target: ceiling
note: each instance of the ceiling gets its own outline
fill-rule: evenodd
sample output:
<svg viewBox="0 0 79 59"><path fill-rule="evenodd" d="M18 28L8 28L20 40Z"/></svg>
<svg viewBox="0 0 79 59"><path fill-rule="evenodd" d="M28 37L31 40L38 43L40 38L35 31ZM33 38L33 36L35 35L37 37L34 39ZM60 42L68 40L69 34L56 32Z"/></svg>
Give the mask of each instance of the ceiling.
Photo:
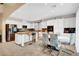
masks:
<svg viewBox="0 0 79 59"><path fill-rule="evenodd" d="M77 9L79 8L79 4L77 3L28 3L23 5L22 6L13 12L9 17L17 18L18 20L21 19L25 21L25 20L28 21L34 21L42 19L43 20L45 18L53 17L67 15L76 13Z"/></svg>
<svg viewBox="0 0 79 59"><path fill-rule="evenodd" d="M4 20L5 19L10 15L12 14L10 13L12 13L21 6L24 4L22 3L2 3L4 4L0 3L0 14L2 14Z"/></svg>

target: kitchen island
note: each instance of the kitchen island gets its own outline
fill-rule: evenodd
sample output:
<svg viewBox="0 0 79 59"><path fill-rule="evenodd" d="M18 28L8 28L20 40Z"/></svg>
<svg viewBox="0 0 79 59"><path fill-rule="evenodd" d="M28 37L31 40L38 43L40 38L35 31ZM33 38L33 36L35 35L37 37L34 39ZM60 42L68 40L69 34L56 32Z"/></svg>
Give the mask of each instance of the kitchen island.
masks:
<svg viewBox="0 0 79 59"><path fill-rule="evenodd" d="M15 33L15 43L17 44L21 44L21 46L24 46L24 43L29 42L33 40L32 37L32 32L19 32Z"/></svg>

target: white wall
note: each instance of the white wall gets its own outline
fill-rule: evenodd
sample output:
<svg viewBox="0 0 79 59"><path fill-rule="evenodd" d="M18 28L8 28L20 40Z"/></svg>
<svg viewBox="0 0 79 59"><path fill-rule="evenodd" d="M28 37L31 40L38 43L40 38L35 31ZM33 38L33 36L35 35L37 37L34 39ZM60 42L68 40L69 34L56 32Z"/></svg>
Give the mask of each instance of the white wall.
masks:
<svg viewBox="0 0 79 59"><path fill-rule="evenodd" d="M76 14L76 43L75 41L76 49L76 50L79 54L79 8Z"/></svg>

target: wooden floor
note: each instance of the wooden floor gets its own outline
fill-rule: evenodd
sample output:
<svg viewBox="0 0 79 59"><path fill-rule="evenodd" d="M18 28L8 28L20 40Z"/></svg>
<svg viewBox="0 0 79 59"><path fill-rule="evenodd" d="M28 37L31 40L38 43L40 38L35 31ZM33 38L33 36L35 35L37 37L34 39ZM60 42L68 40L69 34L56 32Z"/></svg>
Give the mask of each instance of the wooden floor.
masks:
<svg viewBox="0 0 79 59"><path fill-rule="evenodd" d="M56 55L63 56L69 56L74 55L75 50L75 46L73 45L69 46L71 45L68 45L62 44L62 48L61 48L60 52L53 50L49 51L51 50L47 48L44 48L44 47L41 40L39 40L35 43L30 44L26 44L24 45L26 46L22 47L18 45L13 42L1 43L0 44L0 55L3 56L58 56Z"/></svg>

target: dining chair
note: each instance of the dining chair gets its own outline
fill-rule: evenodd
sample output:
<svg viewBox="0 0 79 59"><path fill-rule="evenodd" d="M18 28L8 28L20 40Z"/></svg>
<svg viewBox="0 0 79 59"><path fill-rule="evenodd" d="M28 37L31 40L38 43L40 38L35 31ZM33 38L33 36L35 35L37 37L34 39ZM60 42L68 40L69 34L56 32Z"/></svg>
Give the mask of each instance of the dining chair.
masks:
<svg viewBox="0 0 79 59"><path fill-rule="evenodd" d="M42 37L43 49L42 51L45 53L49 54L50 56L52 51L51 48L50 43L48 35L48 33L44 33L43 32Z"/></svg>
<svg viewBox="0 0 79 59"><path fill-rule="evenodd" d="M50 40L49 42L48 34L46 33L44 33L42 39L42 40L45 46L46 45L50 45Z"/></svg>
<svg viewBox="0 0 79 59"><path fill-rule="evenodd" d="M50 45L55 48L57 49L55 50L60 50L61 44L59 40L58 39L58 35L56 34L50 34Z"/></svg>

